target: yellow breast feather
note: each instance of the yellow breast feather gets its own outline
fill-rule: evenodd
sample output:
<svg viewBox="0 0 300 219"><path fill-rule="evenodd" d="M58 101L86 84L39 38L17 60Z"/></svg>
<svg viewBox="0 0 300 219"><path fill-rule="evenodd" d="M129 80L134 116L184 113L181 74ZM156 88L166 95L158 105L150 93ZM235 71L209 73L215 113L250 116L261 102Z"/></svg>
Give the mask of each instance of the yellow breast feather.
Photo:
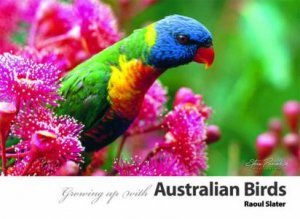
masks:
<svg viewBox="0 0 300 219"><path fill-rule="evenodd" d="M128 61L125 55L120 55L119 60L119 66L111 66L111 75L110 79L108 83L108 100L111 104L112 110L120 116L127 119L133 119L137 114L142 103L144 96L148 89L152 84L159 74L156 70L149 66L144 65L141 60L133 59Z"/></svg>

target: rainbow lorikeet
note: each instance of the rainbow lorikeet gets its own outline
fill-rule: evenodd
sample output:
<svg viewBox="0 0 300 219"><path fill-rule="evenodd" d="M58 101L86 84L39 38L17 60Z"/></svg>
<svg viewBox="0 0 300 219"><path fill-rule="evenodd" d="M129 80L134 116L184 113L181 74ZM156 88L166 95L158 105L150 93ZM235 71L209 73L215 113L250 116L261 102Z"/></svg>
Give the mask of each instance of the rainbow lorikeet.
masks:
<svg viewBox="0 0 300 219"><path fill-rule="evenodd" d="M197 21L188 17L176 15L171 15L144 28L136 30L129 36L97 54L86 61L80 64L72 70L63 78L62 82L61 93L65 100L61 102L60 107L55 111L59 114L67 114L73 116L85 125L82 141L87 151L92 151L97 150L109 144L126 131L135 118L138 114L145 94L156 79L169 68L175 67L181 65L194 61L210 66L214 58L214 51L212 47L212 37L210 32L201 24Z"/></svg>

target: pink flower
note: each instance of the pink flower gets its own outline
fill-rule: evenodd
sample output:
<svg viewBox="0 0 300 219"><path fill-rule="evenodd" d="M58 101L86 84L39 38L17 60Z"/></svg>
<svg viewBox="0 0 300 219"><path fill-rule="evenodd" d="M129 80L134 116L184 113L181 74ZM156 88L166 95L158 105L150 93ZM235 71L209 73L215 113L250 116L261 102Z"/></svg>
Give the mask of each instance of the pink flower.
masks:
<svg viewBox="0 0 300 219"><path fill-rule="evenodd" d="M20 14L21 8L16 0L1 0L0 3L0 12L1 10L0 17L0 38L5 39L3 38L7 38L11 36L12 32L16 31L18 27L17 25L20 18Z"/></svg>
<svg viewBox="0 0 300 219"><path fill-rule="evenodd" d="M199 112L197 108L193 106L189 105L179 105L175 106L174 110L168 113L166 116L164 123L166 127L165 128L167 132L165 136L165 149L169 149L172 153L176 154L183 164L188 168L191 175L197 175L201 171L207 168L206 160L207 160L205 152L206 146L206 127L204 121L204 117Z"/></svg>
<svg viewBox="0 0 300 219"><path fill-rule="evenodd" d="M62 3L54 0L50 1L41 1L36 11L35 17L32 22L29 40L31 46L35 46L40 51L50 51L59 56L63 56L67 63L67 69L71 69L81 62L111 45L120 39L121 35L117 30L116 21L109 6L106 5L95 0L77 0L72 4Z"/></svg>
<svg viewBox="0 0 300 219"><path fill-rule="evenodd" d="M99 52L118 41L122 37L118 30L117 26L117 22L114 16L110 7L104 4L97 0L76 0L74 7L79 20L79 24L81 28L81 32L82 40L84 40L86 44L87 49L91 55Z"/></svg>
<svg viewBox="0 0 300 219"><path fill-rule="evenodd" d="M299 159L300 155L298 158L294 157L289 157L291 158L286 159L284 169L285 174L289 176L299 176L300 174L300 161Z"/></svg>
<svg viewBox="0 0 300 219"><path fill-rule="evenodd" d="M65 164L63 164L55 174L57 176L74 176L78 175L78 174L80 170L80 168L78 164L72 161L66 161Z"/></svg>
<svg viewBox="0 0 300 219"><path fill-rule="evenodd" d="M22 12L22 18L25 22L30 23L34 22L37 12L41 3L42 2L47 3L55 0L23 0L23 4L24 6Z"/></svg>
<svg viewBox="0 0 300 219"><path fill-rule="evenodd" d="M200 95L196 94L195 95L191 89L182 87L184 88L181 88L177 91L173 105L174 107L180 105L191 105L195 106L204 118L204 119L208 119L210 116L212 112L211 108L206 105L203 100L203 97Z"/></svg>
<svg viewBox="0 0 300 219"><path fill-rule="evenodd" d="M33 113L27 113L27 111L20 111L18 115L17 119L13 128L13 134L18 137L24 140L30 140L32 135L37 131L42 130L47 130L54 133L58 135L75 137L79 134L82 127L82 125L76 123L74 119L66 116L60 117L55 117L52 111L48 109L37 108Z"/></svg>
<svg viewBox="0 0 300 219"><path fill-rule="evenodd" d="M169 133L169 141L173 142L182 142L195 143L202 142L205 138L205 126L203 117L198 112L196 107L188 105L176 106L173 111L169 112L166 116L164 123L166 125L166 129Z"/></svg>
<svg viewBox="0 0 300 219"><path fill-rule="evenodd" d="M76 65L83 60L80 54L82 50L82 46L80 40L80 28L78 24L78 20L74 11L71 4L62 3L55 0L38 1L38 0L29 0L29 5L31 1L34 1L34 6L37 10L32 10L27 13L29 14L33 12L35 13L28 19L31 20L31 24L29 38L29 46L37 48L40 52L53 53L65 62L64 69L65 70L72 68Z"/></svg>
<svg viewBox="0 0 300 219"><path fill-rule="evenodd" d="M18 51L18 46L12 42L8 39L4 38L3 40L0 36L0 54L4 53L5 52L13 52Z"/></svg>
<svg viewBox="0 0 300 219"><path fill-rule="evenodd" d="M285 117L287 128L290 130L285 135L284 130L283 122L278 119L270 119L268 127L269 131L261 134L257 137L256 142L256 147L258 154L258 159L263 160L270 156L275 151L277 146L284 147L289 153L292 157L287 159L284 169L286 175L295 175L299 174L300 168L300 136L298 132L299 127L300 111L300 105L299 101L294 101L290 100L285 103L282 108L284 117ZM262 167L258 175L262 174L263 167Z"/></svg>
<svg viewBox="0 0 300 219"><path fill-rule="evenodd" d="M18 109L23 106L33 106L33 107L49 105L56 106L57 104L56 102L61 99L57 93L60 72L53 66L49 64L38 64L31 60L24 58L20 56L16 56L8 53L4 53L6 54L0 55L0 100L10 101L14 102Z"/></svg>
<svg viewBox="0 0 300 219"><path fill-rule="evenodd" d="M71 5L54 0L48 0L42 1L37 2L35 7L37 7L34 15L33 22L37 22L36 39L39 42L47 38L59 35L64 34L73 28L74 22L76 23L76 17L74 21L74 17L75 15Z"/></svg>
<svg viewBox="0 0 300 219"><path fill-rule="evenodd" d="M146 94L140 111L137 117L127 131L129 134L138 131L144 130L158 125L161 123L162 117L163 114L166 109L165 106L167 99L167 92L165 88L163 87L159 81L156 81L151 87Z"/></svg>
<svg viewBox="0 0 300 219"><path fill-rule="evenodd" d="M18 29L18 23L20 19L20 14L21 8L17 2L18 1L10 0L1 0L0 3L0 53L7 52L16 51L17 49L17 45L12 42L11 39L13 32L17 31Z"/></svg>
<svg viewBox="0 0 300 219"><path fill-rule="evenodd" d="M165 130L165 138L158 140L150 153L139 153L145 155L145 159L142 162L135 159L129 163L123 162L114 166L120 175L136 175L157 176L174 175L172 176L191 175L200 175L207 167L206 144L216 142L220 137L220 129L216 126L210 126L208 130L204 122L209 116L211 112L210 108L204 104L201 96L193 93L190 89L182 88L177 93L174 104L174 109L167 114L163 120L159 122ZM145 98L141 112L131 128L129 134L134 133L144 133L141 131L136 131L136 129L145 130L152 130L151 127L155 127L157 119L161 117L166 99L166 92L157 84L150 89ZM148 149L145 146L143 150Z"/></svg>
<svg viewBox="0 0 300 219"><path fill-rule="evenodd" d="M50 51L44 50L39 51L31 47L26 47L15 53L18 55L24 57L33 61L37 63L49 65L53 65L57 67L57 69L61 71L59 77L60 78L65 74L64 70L66 70L68 65L68 62L62 54L55 53L54 51Z"/></svg>
<svg viewBox="0 0 300 219"><path fill-rule="evenodd" d="M188 175L188 171L186 168L174 154L166 152L162 153L161 153L157 156L149 161L145 161L145 162L134 160L136 161L127 162L123 161L119 164L116 165L115 168L118 172L120 176L184 176Z"/></svg>
<svg viewBox="0 0 300 219"><path fill-rule="evenodd" d="M121 164L116 164L116 168L119 172L120 175L164 176L169 175L177 176L184 175L198 175L207 168L207 163L206 165L207 158L205 150L206 148L206 128L203 117L199 112L197 108L191 105L180 105L175 107L175 109L167 114L164 123L166 132L164 141L157 144L156 148L148 154L143 162L137 161L135 160L129 163L122 162Z"/></svg>
<svg viewBox="0 0 300 219"><path fill-rule="evenodd" d="M52 175L68 161L72 161L76 163L82 162L81 154L84 150L79 139L79 135L83 127L82 125L77 123L74 119L65 116L59 117L54 116L50 110L42 109L38 109L38 111L33 114L29 114L23 111L19 113L16 123L13 128L13 134L23 140L16 147L16 152L20 155L20 159L17 160L11 173L13 175L18 175L26 173L26 175ZM21 157L22 154L26 154L24 158Z"/></svg>

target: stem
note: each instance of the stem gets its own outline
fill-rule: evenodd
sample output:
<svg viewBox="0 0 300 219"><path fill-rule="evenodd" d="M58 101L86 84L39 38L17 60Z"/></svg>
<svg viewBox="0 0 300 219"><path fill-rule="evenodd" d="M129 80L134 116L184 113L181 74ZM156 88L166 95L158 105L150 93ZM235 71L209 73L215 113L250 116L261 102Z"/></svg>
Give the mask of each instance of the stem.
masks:
<svg viewBox="0 0 300 219"><path fill-rule="evenodd" d="M127 136L130 137L136 135L144 134L147 133L160 130L161 128L162 130L162 127L163 123L158 124L160 125L153 126L142 130L138 130L132 133L127 133Z"/></svg>
<svg viewBox="0 0 300 219"><path fill-rule="evenodd" d="M158 124L160 125L153 126L149 128L142 130L138 130L132 133L125 133L123 136L119 146L118 149L116 157L116 160L119 162L121 155L123 149L126 141L128 137L131 137L137 135L144 134L150 132L156 131L162 128L162 124Z"/></svg>
<svg viewBox="0 0 300 219"><path fill-rule="evenodd" d="M30 156L29 160L22 173L21 176L25 176L28 172L33 163L34 159L31 157Z"/></svg>
<svg viewBox="0 0 300 219"><path fill-rule="evenodd" d="M69 39L73 38L69 35L67 34L63 34L61 35L55 36L45 40L38 44L40 45L36 46L39 48L42 48L58 42L68 39Z"/></svg>
<svg viewBox="0 0 300 219"><path fill-rule="evenodd" d="M156 148L149 153L142 162L141 165L142 165L146 162L148 161L161 151L161 148L157 147L159 148Z"/></svg>
<svg viewBox="0 0 300 219"><path fill-rule="evenodd" d="M11 147L6 148L6 152L10 152L15 150L15 146L11 146Z"/></svg>
<svg viewBox="0 0 300 219"><path fill-rule="evenodd" d="M124 134L120 143L118 149L116 157L117 162L119 162L122 151L124 147L124 145L128 136L127 134Z"/></svg>
<svg viewBox="0 0 300 219"><path fill-rule="evenodd" d="M34 18L34 20L31 26L29 33L28 39L28 43L29 47L34 48L35 40L35 38L37 30L38 22L37 18Z"/></svg>
<svg viewBox="0 0 300 219"><path fill-rule="evenodd" d="M262 176L264 167L265 160L260 160L260 162L259 160L260 164L257 169L256 172L256 176Z"/></svg>
<svg viewBox="0 0 300 219"><path fill-rule="evenodd" d="M234 142L233 142L229 144L228 151L228 157L229 155L228 164L228 175L233 176L239 175L238 174L238 168L240 160L240 147L238 143Z"/></svg>
<svg viewBox="0 0 300 219"><path fill-rule="evenodd" d="M128 132L124 134L122 138L119 146L118 149L116 157L116 161L119 162L120 160L121 154L124 147L126 141L128 137L132 137L133 136L147 133L159 130L161 129L163 124L161 122L161 124L147 128L148 129L138 130L132 133L128 133ZM158 151L155 151L157 148L150 152L142 163L142 164L153 157L154 156L160 151L164 149L164 147L160 146ZM109 173L108 174L109 176L116 175L118 170L114 169Z"/></svg>
<svg viewBox="0 0 300 219"><path fill-rule="evenodd" d="M6 157L9 158L21 158L27 156L30 152L29 151L27 152L20 153L14 154L6 154Z"/></svg>
<svg viewBox="0 0 300 219"><path fill-rule="evenodd" d="M2 158L2 172L5 177L6 175L6 152L5 145L6 139L5 141L4 137L2 133L0 133L0 138L1 150L2 154L1 152Z"/></svg>
<svg viewBox="0 0 300 219"><path fill-rule="evenodd" d="M91 55L91 53L88 47L86 40L83 38L81 38L80 42L81 40L81 44L83 48L88 54L89 55Z"/></svg>
<svg viewBox="0 0 300 219"><path fill-rule="evenodd" d="M160 152L164 150L166 150L170 151L170 146L163 144L165 145L161 145L159 144L156 148L151 151L150 152L145 158L142 162L141 165L143 165L143 164L151 159Z"/></svg>
<svg viewBox="0 0 300 219"><path fill-rule="evenodd" d="M123 136L119 145L115 161L119 163L122 151L124 147L124 145L126 141L126 140L129 135L125 133ZM117 174L118 172L114 167L111 172L106 175L110 176L113 176Z"/></svg>

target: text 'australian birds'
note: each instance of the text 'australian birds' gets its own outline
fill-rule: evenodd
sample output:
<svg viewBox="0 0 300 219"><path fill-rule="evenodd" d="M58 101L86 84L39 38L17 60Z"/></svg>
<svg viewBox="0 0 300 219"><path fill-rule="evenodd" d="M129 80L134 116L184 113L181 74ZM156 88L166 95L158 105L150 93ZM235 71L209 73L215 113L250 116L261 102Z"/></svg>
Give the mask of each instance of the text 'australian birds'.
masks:
<svg viewBox="0 0 300 219"><path fill-rule="evenodd" d="M266 185L262 185L258 182L245 182L243 186L233 185L221 185L217 182L210 181L208 184L202 185L192 185L188 183L184 185L166 185L162 182L158 182L155 189L154 196L238 196L242 195L247 196L284 196L287 194L285 185L279 185L278 182L274 181L273 184Z"/></svg>

